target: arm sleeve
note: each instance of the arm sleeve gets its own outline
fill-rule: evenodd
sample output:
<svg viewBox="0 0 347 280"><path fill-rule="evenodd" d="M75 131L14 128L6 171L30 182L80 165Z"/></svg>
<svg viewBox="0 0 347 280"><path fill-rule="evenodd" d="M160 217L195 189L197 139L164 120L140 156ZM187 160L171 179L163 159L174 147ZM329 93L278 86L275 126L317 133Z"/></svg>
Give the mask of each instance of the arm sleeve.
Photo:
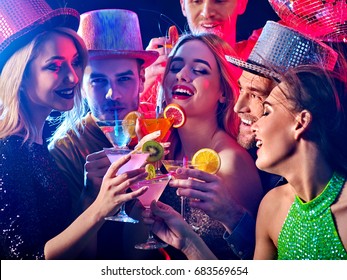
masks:
<svg viewBox="0 0 347 280"><path fill-rule="evenodd" d="M255 246L255 219L246 211L242 217L237 225L230 235L226 230L224 233L223 238L227 243L236 255L241 259L252 259L253 257Z"/></svg>

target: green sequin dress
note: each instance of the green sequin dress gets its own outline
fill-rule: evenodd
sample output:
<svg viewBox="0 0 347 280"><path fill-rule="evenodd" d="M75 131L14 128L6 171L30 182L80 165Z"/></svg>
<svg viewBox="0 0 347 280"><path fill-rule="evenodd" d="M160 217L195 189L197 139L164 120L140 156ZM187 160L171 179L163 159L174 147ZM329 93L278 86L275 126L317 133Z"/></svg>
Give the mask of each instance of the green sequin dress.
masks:
<svg viewBox="0 0 347 280"><path fill-rule="evenodd" d="M346 178L335 173L321 194L305 204L297 195L290 209L287 216L278 238L278 259L283 260L299 260L303 259L320 260L332 260L347 259L347 253L339 237L332 215L330 207L334 202L340 193Z"/></svg>

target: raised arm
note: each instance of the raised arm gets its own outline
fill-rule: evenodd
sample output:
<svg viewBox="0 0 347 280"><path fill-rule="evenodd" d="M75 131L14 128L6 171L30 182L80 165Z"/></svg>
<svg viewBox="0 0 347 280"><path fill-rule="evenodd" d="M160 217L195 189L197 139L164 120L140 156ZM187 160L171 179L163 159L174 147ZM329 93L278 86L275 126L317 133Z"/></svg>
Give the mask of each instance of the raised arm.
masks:
<svg viewBox="0 0 347 280"><path fill-rule="evenodd" d="M77 257L88 245L89 241L93 238L104 222L104 218L107 216L112 215L120 208L121 204L137 197L146 191L146 187L140 189L136 191L128 193L126 191L130 185L145 178L147 174L144 171L144 169L140 169L129 171L117 176L115 175L121 166L130 160L130 156L125 156L112 164L106 173L99 193L95 201L66 229L61 233L46 243L44 251L46 259L72 259Z"/></svg>

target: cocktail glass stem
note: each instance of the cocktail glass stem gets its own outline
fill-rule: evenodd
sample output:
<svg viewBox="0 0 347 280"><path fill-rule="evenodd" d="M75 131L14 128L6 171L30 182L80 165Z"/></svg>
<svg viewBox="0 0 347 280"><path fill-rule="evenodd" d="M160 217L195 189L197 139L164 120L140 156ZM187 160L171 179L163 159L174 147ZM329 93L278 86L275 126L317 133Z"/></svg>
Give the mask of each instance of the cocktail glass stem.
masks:
<svg viewBox="0 0 347 280"><path fill-rule="evenodd" d="M186 197L181 196L180 198L181 200L181 209L180 213L181 211L181 215L185 221L186 219L185 211L186 205Z"/></svg>
<svg viewBox="0 0 347 280"><path fill-rule="evenodd" d="M128 216L125 210L125 203L123 203L120 210L117 214L113 216L109 216L105 218L105 220L116 221L121 222L134 223L134 224L139 222L139 221L132 218Z"/></svg>
<svg viewBox="0 0 347 280"><path fill-rule="evenodd" d="M154 164L155 166L156 174L161 174L161 170L160 169L161 165L160 161L156 161Z"/></svg>
<svg viewBox="0 0 347 280"><path fill-rule="evenodd" d="M155 238L152 231L152 225L148 225L148 237L145 243L137 244L135 246L136 249L147 250L151 250L155 249L164 248L168 246L168 244L161 242L155 239ZM146 206L145 211L149 211L151 210L147 207Z"/></svg>

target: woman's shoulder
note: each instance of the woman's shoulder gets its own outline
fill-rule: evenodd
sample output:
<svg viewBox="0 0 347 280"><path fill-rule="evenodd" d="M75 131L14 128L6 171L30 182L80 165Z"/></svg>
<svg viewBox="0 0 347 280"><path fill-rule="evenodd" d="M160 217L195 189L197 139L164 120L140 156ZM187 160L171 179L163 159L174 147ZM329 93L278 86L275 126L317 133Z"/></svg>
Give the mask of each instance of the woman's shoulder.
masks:
<svg viewBox="0 0 347 280"><path fill-rule="evenodd" d="M10 136L0 140L0 177L4 179L4 177L18 176L18 172L23 172L22 168L27 162L28 155L30 151L29 150L29 146L27 143L23 143L24 138L17 136Z"/></svg>
<svg viewBox="0 0 347 280"><path fill-rule="evenodd" d="M284 206L287 208L287 207L293 203L295 196L295 194L293 190L289 184L288 183L274 188L269 191L264 197L261 202L261 203L260 207L268 209L270 211L278 211L278 209Z"/></svg>
<svg viewBox="0 0 347 280"><path fill-rule="evenodd" d="M219 154L222 160L223 161L232 168L235 168L232 166L239 165L247 165L255 168L254 160L247 150L237 143L237 141L228 135L225 136L222 137L216 142L215 149Z"/></svg>
<svg viewBox="0 0 347 280"><path fill-rule="evenodd" d="M240 145L236 140L225 132L221 131L216 134L216 136L214 142L215 150L220 153L228 153L231 155L236 154L234 155L244 154L248 154L247 150Z"/></svg>

